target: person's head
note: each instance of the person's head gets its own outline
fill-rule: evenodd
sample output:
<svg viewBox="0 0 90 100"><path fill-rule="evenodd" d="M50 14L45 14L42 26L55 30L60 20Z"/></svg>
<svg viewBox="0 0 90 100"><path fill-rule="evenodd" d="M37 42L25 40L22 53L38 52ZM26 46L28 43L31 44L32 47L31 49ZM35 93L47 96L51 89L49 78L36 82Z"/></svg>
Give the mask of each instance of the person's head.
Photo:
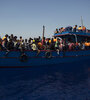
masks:
<svg viewBox="0 0 90 100"><path fill-rule="evenodd" d="M56 30L57 31L58 31L57 27Z"/></svg>
<svg viewBox="0 0 90 100"><path fill-rule="evenodd" d="M63 27L60 28L63 29Z"/></svg>
<svg viewBox="0 0 90 100"><path fill-rule="evenodd" d="M17 36L14 36L14 40L17 40Z"/></svg>
<svg viewBox="0 0 90 100"><path fill-rule="evenodd" d="M8 34L6 34L5 36L7 39L8 35Z"/></svg>
<svg viewBox="0 0 90 100"><path fill-rule="evenodd" d="M77 27L77 25L74 26Z"/></svg>
<svg viewBox="0 0 90 100"><path fill-rule="evenodd" d="M22 36L20 36L20 39L22 39Z"/></svg>
<svg viewBox="0 0 90 100"><path fill-rule="evenodd" d="M38 38L41 39L40 35Z"/></svg>
<svg viewBox="0 0 90 100"><path fill-rule="evenodd" d="M14 37L12 33L10 37L13 38Z"/></svg>
<svg viewBox="0 0 90 100"><path fill-rule="evenodd" d="M27 42L27 39L25 39L25 42Z"/></svg>
<svg viewBox="0 0 90 100"><path fill-rule="evenodd" d="M13 36L13 34L10 35Z"/></svg>

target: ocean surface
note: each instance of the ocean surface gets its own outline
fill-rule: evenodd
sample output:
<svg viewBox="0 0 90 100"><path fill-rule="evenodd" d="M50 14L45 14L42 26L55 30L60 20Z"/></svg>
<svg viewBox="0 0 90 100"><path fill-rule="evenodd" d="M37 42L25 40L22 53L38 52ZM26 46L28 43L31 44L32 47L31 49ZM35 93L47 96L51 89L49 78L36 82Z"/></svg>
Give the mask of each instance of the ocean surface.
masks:
<svg viewBox="0 0 90 100"><path fill-rule="evenodd" d="M45 69L48 70L49 71L42 70L37 72L36 74L35 69L27 68L23 68L9 69L1 68L0 71L0 100L90 100L90 68L82 68L81 66L78 68L74 68L73 70L73 67L68 69L68 65L66 69L64 68L58 69L58 67L54 68L53 67L51 71L51 68L47 69L49 68ZM36 68L36 72L37 70L39 68Z"/></svg>

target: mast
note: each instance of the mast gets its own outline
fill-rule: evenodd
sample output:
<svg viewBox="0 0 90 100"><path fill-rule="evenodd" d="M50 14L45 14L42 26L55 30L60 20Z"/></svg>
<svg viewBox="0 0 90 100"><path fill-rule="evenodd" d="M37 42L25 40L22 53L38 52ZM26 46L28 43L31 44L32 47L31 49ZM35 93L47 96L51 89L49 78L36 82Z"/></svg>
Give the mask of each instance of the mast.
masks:
<svg viewBox="0 0 90 100"><path fill-rule="evenodd" d="M83 20L81 15L81 25L83 29Z"/></svg>
<svg viewBox="0 0 90 100"><path fill-rule="evenodd" d="M43 24L43 31L42 40L44 38L45 32L45 26Z"/></svg>

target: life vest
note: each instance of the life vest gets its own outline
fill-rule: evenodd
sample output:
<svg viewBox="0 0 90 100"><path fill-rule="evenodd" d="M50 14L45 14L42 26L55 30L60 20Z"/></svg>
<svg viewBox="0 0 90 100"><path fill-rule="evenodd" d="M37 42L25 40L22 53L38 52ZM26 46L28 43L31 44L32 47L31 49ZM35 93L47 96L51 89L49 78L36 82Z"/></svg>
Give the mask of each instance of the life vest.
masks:
<svg viewBox="0 0 90 100"><path fill-rule="evenodd" d="M52 40L55 42L58 40L56 39Z"/></svg>
<svg viewBox="0 0 90 100"><path fill-rule="evenodd" d="M82 30L82 27L79 27L78 30Z"/></svg>
<svg viewBox="0 0 90 100"><path fill-rule="evenodd" d="M85 46L89 46L90 44L89 42L85 42Z"/></svg>
<svg viewBox="0 0 90 100"><path fill-rule="evenodd" d="M82 29L84 32L86 29L86 27L84 25Z"/></svg>
<svg viewBox="0 0 90 100"><path fill-rule="evenodd" d="M6 39L6 37L3 37L2 40Z"/></svg>
<svg viewBox="0 0 90 100"><path fill-rule="evenodd" d="M51 43L51 40L49 40L49 43Z"/></svg>

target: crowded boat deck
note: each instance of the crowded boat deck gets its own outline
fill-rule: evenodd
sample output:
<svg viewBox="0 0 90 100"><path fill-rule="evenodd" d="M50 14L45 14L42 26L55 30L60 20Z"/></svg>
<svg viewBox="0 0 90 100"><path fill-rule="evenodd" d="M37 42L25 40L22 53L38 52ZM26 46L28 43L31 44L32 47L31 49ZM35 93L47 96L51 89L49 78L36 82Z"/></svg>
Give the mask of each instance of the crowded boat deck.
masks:
<svg viewBox="0 0 90 100"><path fill-rule="evenodd" d="M63 51L78 50L85 50L90 49L90 30L86 29L87 28L83 26L83 29L80 25L78 29L77 30L77 26L76 24L73 28L70 26L69 26L65 28L61 27L62 28L56 29L56 32L55 30L54 34L53 38L47 38L45 37L41 38L40 36L37 38L31 38L31 37L28 39L23 39L23 37L21 36L18 38L16 35L15 37L12 33L10 36L7 34L2 38L0 38L0 50L3 51L1 50L5 51L6 49L6 51L10 50L8 51L13 50L35 50L33 51L37 50L35 51L44 50L50 50L61 51L65 50Z"/></svg>

